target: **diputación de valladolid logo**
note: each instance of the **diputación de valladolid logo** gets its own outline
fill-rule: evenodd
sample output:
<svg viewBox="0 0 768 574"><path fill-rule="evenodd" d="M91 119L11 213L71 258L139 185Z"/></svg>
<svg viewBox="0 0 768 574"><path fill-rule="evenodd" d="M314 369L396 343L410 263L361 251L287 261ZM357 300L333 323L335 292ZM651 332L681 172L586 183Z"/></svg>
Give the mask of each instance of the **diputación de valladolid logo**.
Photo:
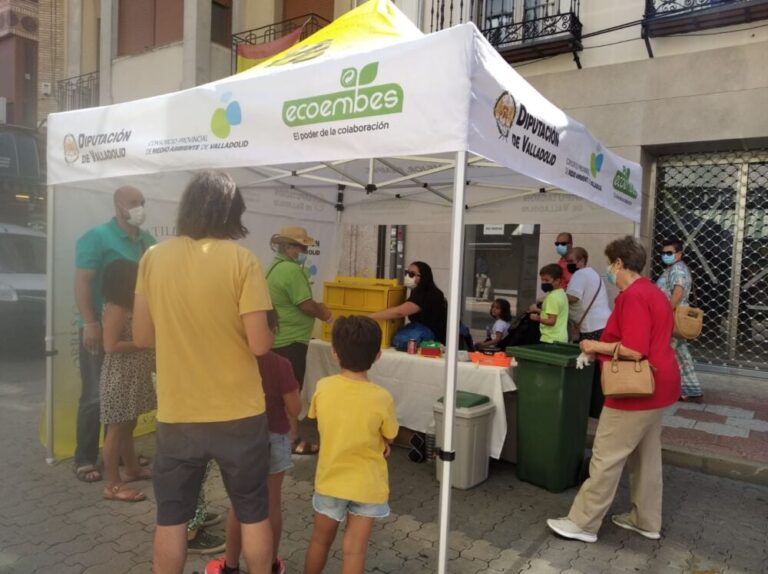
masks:
<svg viewBox="0 0 768 574"><path fill-rule="evenodd" d="M378 74L378 62L373 62L364 66L359 70L353 67L343 69L340 76L340 84L345 90L283 102L282 119L286 126L293 127L401 113L403 109L404 95L403 89L398 83L389 83L372 85ZM383 128L374 124L368 124L361 129L345 131L341 128L325 135L352 133L359 131L370 131Z"/></svg>

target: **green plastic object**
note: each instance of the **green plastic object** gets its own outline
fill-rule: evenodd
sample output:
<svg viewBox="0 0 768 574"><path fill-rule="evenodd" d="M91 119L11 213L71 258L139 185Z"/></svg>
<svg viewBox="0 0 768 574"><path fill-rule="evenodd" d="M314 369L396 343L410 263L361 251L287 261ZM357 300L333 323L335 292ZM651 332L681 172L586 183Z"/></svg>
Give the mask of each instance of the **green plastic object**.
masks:
<svg viewBox="0 0 768 574"><path fill-rule="evenodd" d="M517 474L520 479L554 492L559 492L578 484L584 455L594 369L594 364L577 371L575 364L580 352L578 345L558 344L539 344L530 346L510 347L508 351L518 363L513 376L517 389L517 431L518 435Z"/></svg>
<svg viewBox="0 0 768 574"><path fill-rule="evenodd" d="M490 401L489 397L479 394L460 390L456 392L456 408L470 408L475 407L489 403ZM444 396L439 399L440 404L444 402Z"/></svg>
<svg viewBox="0 0 768 574"><path fill-rule="evenodd" d="M533 360L541 363L563 367L575 367L576 359L580 353L578 345L555 343L541 343L535 345L507 347L506 352L507 356L514 357L518 359Z"/></svg>
<svg viewBox="0 0 768 574"><path fill-rule="evenodd" d="M438 341L422 341L419 346L421 348L440 348L442 344Z"/></svg>

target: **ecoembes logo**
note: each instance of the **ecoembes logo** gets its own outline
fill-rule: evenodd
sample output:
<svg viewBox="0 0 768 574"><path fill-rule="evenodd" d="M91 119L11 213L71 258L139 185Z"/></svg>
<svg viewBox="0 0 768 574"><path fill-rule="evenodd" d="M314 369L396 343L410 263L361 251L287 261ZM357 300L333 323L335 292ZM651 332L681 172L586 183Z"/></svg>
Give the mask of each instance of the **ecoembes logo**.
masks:
<svg viewBox="0 0 768 574"><path fill-rule="evenodd" d="M354 68L347 68L342 71L340 79L341 86L346 89L342 91L301 99L286 101L283 106L282 117L285 124L292 127L350 119L391 114L402 112L404 96L402 87L398 84L392 83L371 86L378 74L378 62L373 62L358 70Z"/></svg>
<svg viewBox="0 0 768 574"><path fill-rule="evenodd" d="M613 186L615 190L635 200L638 196L637 192L630 180L630 169L625 166L622 169L617 171L613 180Z"/></svg>

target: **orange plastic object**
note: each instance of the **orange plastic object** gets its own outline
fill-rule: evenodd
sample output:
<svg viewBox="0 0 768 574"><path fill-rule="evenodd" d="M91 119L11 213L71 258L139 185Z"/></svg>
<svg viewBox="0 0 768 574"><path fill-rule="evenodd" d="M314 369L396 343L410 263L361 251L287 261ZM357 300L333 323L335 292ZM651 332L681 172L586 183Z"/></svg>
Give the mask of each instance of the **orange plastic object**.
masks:
<svg viewBox="0 0 768 574"><path fill-rule="evenodd" d="M492 355L487 355L480 352L468 353L472 362L482 365L509 368L511 365L512 358L506 356L505 352L498 352Z"/></svg>

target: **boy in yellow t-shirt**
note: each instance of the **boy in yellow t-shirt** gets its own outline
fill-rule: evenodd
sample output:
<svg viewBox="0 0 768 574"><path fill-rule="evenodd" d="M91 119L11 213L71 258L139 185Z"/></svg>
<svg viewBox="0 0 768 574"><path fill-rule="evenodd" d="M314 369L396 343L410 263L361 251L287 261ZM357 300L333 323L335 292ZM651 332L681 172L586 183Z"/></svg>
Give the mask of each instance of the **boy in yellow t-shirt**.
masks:
<svg viewBox="0 0 768 574"><path fill-rule="evenodd" d="M531 313L530 318L540 323L540 339L542 343L568 342L568 324L569 306L567 296L562 286L563 271L558 264L550 264L545 266L540 270L541 288L546 295L542 303L541 313Z"/></svg>
<svg viewBox="0 0 768 574"><path fill-rule="evenodd" d="M368 380L367 372L380 355L382 333L377 323L368 317L340 317L335 321L332 333L333 356L340 362L341 370L339 375L324 378L319 381L307 416L317 419L321 445L316 473L313 505L315 512L314 527L305 563L304 574L321 574L340 523L347 519L343 548L343 572L351 574L364 572L367 547L374 519L389 516L388 496L389 492L387 462L391 443L398 431L394 402L389 392Z"/></svg>

